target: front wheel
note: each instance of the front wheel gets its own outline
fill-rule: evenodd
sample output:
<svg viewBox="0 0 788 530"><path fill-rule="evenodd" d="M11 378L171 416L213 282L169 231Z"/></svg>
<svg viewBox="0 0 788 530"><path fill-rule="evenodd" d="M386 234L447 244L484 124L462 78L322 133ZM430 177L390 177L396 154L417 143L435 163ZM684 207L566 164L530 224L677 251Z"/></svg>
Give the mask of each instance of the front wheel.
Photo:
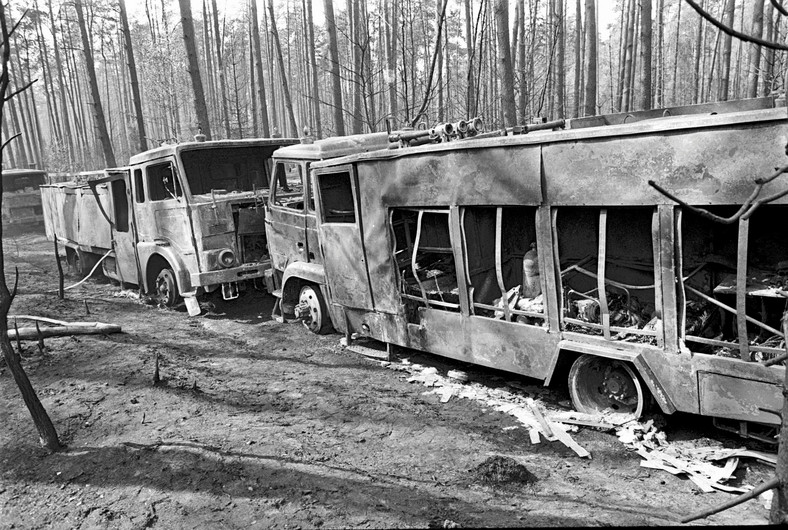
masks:
<svg viewBox="0 0 788 530"><path fill-rule="evenodd" d="M164 268L159 273L156 279L155 286L155 295L158 302L167 307L174 307L181 299L174 273L172 269L168 268Z"/></svg>
<svg viewBox="0 0 788 530"><path fill-rule="evenodd" d="M604 412L625 416L632 416L637 419L643 414L646 397L646 393L637 375L628 364L618 360L584 354L573 363L569 373L569 391L574 406L578 411L592 414Z"/></svg>
<svg viewBox="0 0 788 530"><path fill-rule="evenodd" d="M309 330L316 334L327 334L331 329L331 325L325 301L319 288L311 285L306 285L301 288L299 298L299 302L296 308L296 315Z"/></svg>

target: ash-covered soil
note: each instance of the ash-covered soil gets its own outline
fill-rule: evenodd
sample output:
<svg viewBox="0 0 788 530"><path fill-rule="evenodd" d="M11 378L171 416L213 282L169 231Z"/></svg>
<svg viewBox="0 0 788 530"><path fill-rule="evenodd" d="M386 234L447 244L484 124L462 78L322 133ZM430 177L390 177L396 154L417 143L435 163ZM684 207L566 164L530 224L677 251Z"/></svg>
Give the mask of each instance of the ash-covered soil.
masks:
<svg viewBox="0 0 788 530"><path fill-rule="evenodd" d="M280 324L270 318L273 298L251 289L233 302L210 298L205 316L189 317L185 310L162 309L109 282L90 280L57 299L57 272L52 245L41 234L29 233L5 237L6 275L12 283L15 268L19 269L19 292L10 313L74 321L97 321L122 325L122 334L47 338L42 352L35 341L23 343L22 362L65 445L63 451L48 455L38 444L36 431L7 367L0 371L0 528L415 528L674 525L685 516L733 498L726 493L701 494L690 480L640 466L640 456L624 447L613 434L582 428L571 435L593 456L582 460L560 442L533 444L517 419L464 398L446 401L408 380L409 375L340 347L340 335L315 336L298 323ZM459 368L494 388L516 380L518 392L555 404L567 400L564 390L544 391L537 382L498 372L477 369L432 356L405 351L398 355L445 372ZM710 429L710 419L670 417L667 436L686 439L713 437L732 447L753 444ZM694 524L764 524L769 514L761 500L756 500ZM772 476L771 468L749 459L740 463L736 482L755 485ZM159 357L160 382L154 384L155 357Z"/></svg>

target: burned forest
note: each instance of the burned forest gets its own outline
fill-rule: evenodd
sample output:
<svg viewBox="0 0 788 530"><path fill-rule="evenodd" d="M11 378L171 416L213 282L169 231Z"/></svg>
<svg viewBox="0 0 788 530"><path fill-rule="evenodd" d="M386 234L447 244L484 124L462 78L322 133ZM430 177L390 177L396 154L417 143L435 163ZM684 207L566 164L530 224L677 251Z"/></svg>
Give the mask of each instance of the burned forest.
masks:
<svg viewBox="0 0 788 530"><path fill-rule="evenodd" d="M26 3L0 3L0 266L0 528L440 528L787 524L788 520L788 245L783 222L788 212L788 8L779 0L177 0L36 0Z"/></svg>

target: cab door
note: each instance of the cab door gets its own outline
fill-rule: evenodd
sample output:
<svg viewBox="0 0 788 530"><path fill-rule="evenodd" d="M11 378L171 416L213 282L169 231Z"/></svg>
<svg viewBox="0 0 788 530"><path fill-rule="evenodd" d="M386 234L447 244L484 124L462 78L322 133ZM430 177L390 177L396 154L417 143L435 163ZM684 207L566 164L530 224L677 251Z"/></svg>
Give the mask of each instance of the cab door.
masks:
<svg viewBox="0 0 788 530"><path fill-rule="evenodd" d="M100 183L104 183L108 185L111 198L111 212L105 212L110 222L112 237L112 245L115 255L115 278L120 281L139 285L140 281L138 256L136 246L137 241L132 204L132 195L130 179L130 173L128 169L109 170L106 178L91 183L91 187Z"/></svg>
<svg viewBox="0 0 788 530"><path fill-rule="evenodd" d="M308 211L310 200L308 186L304 185L304 169L301 163L295 161L279 160L275 165L265 217L267 242L273 269L283 272L290 263L300 261L309 262L310 251L306 235Z"/></svg>
<svg viewBox="0 0 788 530"><path fill-rule="evenodd" d="M318 237L324 261L324 267L331 303L353 308L373 310L373 299L371 291L366 254L361 234L362 226L358 205L358 183L352 166L348 165L321 171L313 171L317 197Z"/></svg>

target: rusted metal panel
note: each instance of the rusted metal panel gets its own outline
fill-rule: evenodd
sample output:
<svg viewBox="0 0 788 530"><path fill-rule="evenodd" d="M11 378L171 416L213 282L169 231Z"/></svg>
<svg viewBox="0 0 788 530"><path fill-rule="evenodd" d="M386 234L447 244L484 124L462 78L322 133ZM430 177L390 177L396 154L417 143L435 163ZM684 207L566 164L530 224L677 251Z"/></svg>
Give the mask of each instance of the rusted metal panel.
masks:
<svg viewBox="0 0 788 530"><path fill-rule="evenodd" d="M691 131L668 131L632 136L617 136L608 138L550 144L543 147L546 201L554 205L568 204L587 205L639 205L666 204L671 202L647 184L650 179L692 205L742 203L752 191L752 179L770 175L776 166L784 165L783 138L788 130L784 119L776 122L754 123L748 126L702 128ZM764 189L764 195L772 193L785 183L778 180Z"/></svg>
<svg viewBox="0 0 788 530"><path fill-rule="evenodd" d="M372 161L363 164L372 166L370 171L363 171L364 185L375 191L378 203L385 207L410 206L496 204L497 205L536 205L542 202L540 171L540 154L538 146L522 146L516 149L497 147L481 150L463 150L429 153L383 161Z"/></svg>
<svg viewBox="0 0 788 530"><path fill-rule="evenodd" d="M662 291L661 295L662 303L662 323L665 353L678 353L678 315L676 289L676 271L674 267L675 260L674 255L674 237L675 231L673 206L665 205L659 205L656 212L659 217L660 233L657 243L660 247L660 272Z"/></svg>
<svg viewBox="0 0 788 530"><path fill-rule="evenodd" d="M551 358L544 352L552 352L560 339L560 335L549 333L543 328L477 316L464 316L458 313L431 309L425 309L422 314L422 332L416 343L411 346L455 359L542 379L547 376Z"/></svg>
<svg viewBox="0 0 788 530"><path fill-rule="evenodd" d="M325 260L325 267L327 280L332 302L354 308L373 309L373 304L366 264L367 260L364 256L359 229L356 224L332 224L321 226L320 235L320 243Z"/></svg>
<svg viewBox="0 0 788 530"><path fill-rule="evenodd" d="M288 264L298 261L307 261L307 251L304 245L304 239L307 221L305 213L281 207L270 206L267 217L267 237L271 260L271 264L274 269L281 271L285 270Z"/></svg>
<svg viewBox="0 0 788 530"><path fill-rule="evenodd" d="M559 283L556 276L556 264L553 249L553 237L551 208L543 206L536 211L536 228L537 248L544 249L538 253L540 272L541 287L545 302L544 306L549 330L554 333L559 331L560 325Z"/></svg>
<svg viewBox="0 0 788 530"><path fill-rule="evenodd" d="M700 413L706 415L732 419L754 421L770 424L780 424L780 418L776 414L767 412L761 409L781 411L783 403L782 385L760 381L701 371L698 375L698 381L700 392Z"/></svg>

